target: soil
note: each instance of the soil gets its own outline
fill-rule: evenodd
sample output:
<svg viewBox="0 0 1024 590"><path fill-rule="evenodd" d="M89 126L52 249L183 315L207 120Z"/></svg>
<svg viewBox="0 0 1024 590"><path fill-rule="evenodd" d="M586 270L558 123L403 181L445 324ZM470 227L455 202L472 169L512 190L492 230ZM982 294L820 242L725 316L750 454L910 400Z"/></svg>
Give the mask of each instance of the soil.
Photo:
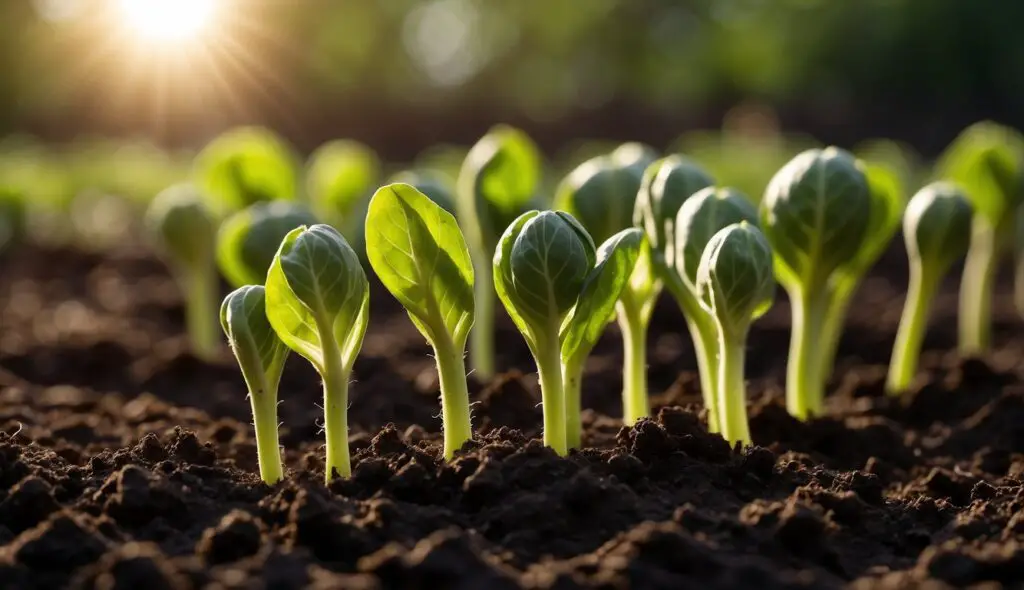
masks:
<svg viewBox="0 0 1024 590"><path fill-rule="evenodd" d="M235 588L775 588L1024 586L1024 342L1008 285L1001 282L994 306L996 350L985 359L961 360L955 355L956 277L951 277L937 303L919 378L907 403L894 402L883 394L883 378L902 304L906 273L902 250L895 247L864 285L851 315L829 397L829 417L802 424L785 414L782 391L789 334L789 309L783 296L749 336L750 418L756 446L738 451L704 429L693 359L682 318L668 300L659 305L650 336L650 382L656 417L624 428L619 419L622 352L613 327L588 363L585 387L585 449L560 459L538 441L541 413L527 348L506 320L499 328L502 375L489 383L471 382L477 438L448 464L440 459L437 383L428 347L390 296L377 286L371 300L372 323L355 370L350 413L353 478L324 486L319 383L312 369L293 356L282 383L281 431L289 477L271 487L258 480L245 386L231 357L206 365L186 352L180 298L164 267L140 246L106 253L25 247L0 259L0 588Z"/></svg>

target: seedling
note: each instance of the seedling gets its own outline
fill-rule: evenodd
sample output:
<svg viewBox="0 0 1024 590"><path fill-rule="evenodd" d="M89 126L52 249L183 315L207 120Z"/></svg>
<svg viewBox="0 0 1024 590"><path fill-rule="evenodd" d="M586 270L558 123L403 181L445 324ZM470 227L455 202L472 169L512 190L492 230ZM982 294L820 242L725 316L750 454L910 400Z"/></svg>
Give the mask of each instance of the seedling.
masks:
<svg viewBox="0 0 1024 590"><path fill-rule="evenodd" d="M197 191L190 185L177 185L163 191L152 200L146 215L146 225L185 297L187 329L193 354L198 358L209 361L217 357L220 345L217 327L218 286L213 254L216 229L216 222Z"/></svg>
<svg viewBox="0 0 1024 590"><path fill-rule="evenodd" d="M361 230L365 216L356 215L372 193L380 178L380 163L376 154L368 147L353 140L333 140L317 148L308 160L306 174L306 190L318 218L335 227L351 240L353 230Z"/></svg>
<svg viewBox="0 0 1024 590"><path fill-rule="evenodd" d="M457 184L456 208L474 262L475 278L476 322L470 336L470 358L473 369L480 378L487 379L494 375L494 324L495 304L491 260L503 231L519 216L536 205L535 197L541 176L541 159L537 147L524 132L508 126L500 125L493 128L471 148L461 168Z"/></svg>
<svg viewBox="0 0 1024 590"><path fill-rule="evenodd" d="M637 196L634 212L634 224L644 229L645 238L635 267L617 305L620 325L633 334L627 347L627 355L632 359L646 359L646 335L655 303L663 288L667 287L684 312L692 335L697 330L692 318L704 316L690 302L681 283L676 278L674 229L677 215L684 202L697 192L713 184L712 178L695 163L678 154L651 163L645 170ZM624 390L624 420L628 425L649 414L647 390L646 367L638 369L633 362L623 378L628 380ZM713 399L713 369L707 366L706 354L699 350L697 358L705 400Z"/></svg>
<svg viewBox="0 0 1024 590"><path fill-rule="evenodd" d="M240 368L248 388L254 421L254 427L261 478L269 485L283 479L283 472L278 433L277 403L279 382L289 350L273 330L267 318L265 288L260 285L248 285L235 290L224 299L220 313L221 325Z"/></svg>
<svg viewBox="0 0 1024 590"><path fill-rule="evenodd" d="M985 353L991 347L991 302L994 283L999 265L1012 242L1016 215L1024 195L1024 138L1016 131L988 121L970 126L956 138L941 157L937 167L939 177L956 183L963 188L973 207L971 244L966 257L960 288L959 331L959 347L962 354L972 356Z"/></svg>
<svg viewBox="0 0 1024 590"><path fill-rule="evenodd" d="M820 374L825 381L831 376L843 327L856 290L863 278L890 244L900 224L905 206L902 182L897 174L883 164L858 162L867 178L871 198L868 225L859 248L854 257L837 268L828 286L829 300L823 332L821 336L822 348Z"/></svg>
<svg viewBox="0 0 1024 590"><path fill-rule="evenodd" d="M269 271L266 286L266 309L269 322L280 339L290 348L308 360L323 378L326 449L326 478L329 482L334 476L348 477L351 473L347 427L348 390L352 367L362 345L368 321L369 288L367 279L356 254L337 230L327 225L319 224L308 227L299 227L289 233L282 242Z"/></svg>
<svg viewBox="0 0 1024 590"><path fill-rule="evenodd" d="M825 377L822 373L821 337L829 320L830 305L829 284L838 277L837 272L857 257L870 221L871 195L866 175L851 154L834 147L804 151L785 165L770 181L761 204L761 225L774 253L776 275L779 282L788 292L792 309L792 333L787 372L787 409L794 417L805 419L823 414Z"/></svg>
<svg viewBox="0 0 1024 590"><path fill-rule="evenodd" d="M222 224L217 237L217 262L222 274L236 287L252 284L263 284L280 243L289 232L297 227L316 223L316 219L306 207L298 203L282 201L256 203L232 215Z"/></svg>
<svg viewBox="0 0 1024 590"><path fill-rule="evenodd" d="M958 187L949 182L936 182L921 189L911 200L904 215L903 228L910 266L909 286L888 375L887 390L891 395L900 395L908 389L915 375L932 302L941 282L953 264L965 254L970 246L973 211L970 202Z"/></svg>
<svg viewBox="0 0 1024 590"><path fill-rule="evenodd" d="M616 233L632 226L633 211L642 179L647 153L640 144L625 144L609 155L599 156L586 161L570 172L557 189L554 207L572 215L581 222L595 240L604 241ZM649 413L646 382L646 349L647 323L643 321L635 308L626 304L620 304L617 314L624 344L623 387L623 417L625 424L631 424ZM571 401L576 398L570 390L579 390L581 375L567 376L567 399ZM641 281L650 275L641 268ZM566 408L570 416L576 415L573 408ZM630 263L630 268L635 267L635 260Z"/></svg>
<svg viewBox="0 0 1024 590"><path fill-rule="evenodd" d="M495 251L493 269L497 294L527 342L538 368L544 413L544 443L563 456L568 450L566 399L563 378L563 364L574 365L582 362L577 356L586 345L592 346L591 336L604 328L610 318L613 307L620 294L613 289L598 288L615 282L601 276L607 273L616 273L617 265L613 263L597 265L597 254L592 238L574 217L564 212L530 211L517 218L504 232ZM605 260L618 260L614 253L617 248L638 248L639 236L637 230L625 230L626 234L613 236L602 248Z"/></svg>
<svg viewBox="0 0 1024 590"><path fill-rule="evenodd" d="M465 240L454 217L414 187L406 184L389 184L377 190L370 202L366 223L367 254L370 264L384 285L406 309L413 322L433 348L440 382L445 459L451 459L459 448L472 437L469 398L464 357L467 339L474 320L473 267Z"/></svg>
<svg viewBox="0 0 1024 590"><path fill-rule="evenodd" d="M718 383L721 361L718 356L722 336L719 332L714 318L703 312L699 286L699 266L712 238L725 228L738 223L757 224L757 211L746 197L733 189L709 187L699 191L682 204L677 215L674 227L674 273L670 281L678 301L684 312L694 348L701 380L702 396L708 412L708 426L710 432L719 432L724 426L719 404L722 384Z"/></svg>
<svg viewBox="0 0 1024 590"><path fill-rule="evenodd" d="M256 127L244 127L231 130L214 139L197 155L195 163L195 178L212 211L222 216L262 201L279 200L291 200L297 198L297 162L292 148L280 137L268 129Z"/></svg>
<svg viewBox="0 0 1024 590"><path fill-rule="evenodd" d="M771 248L761 231L749 223L742 222L724 228L711 237L700 259L696 275L696 284L701 304L715 323L718 340L718 355L717 402L720 430L723 437L731 443L749 444L751 440L746 410L745 361L746 340L751 323L770 308L774 299L775 283Z"/></svg>

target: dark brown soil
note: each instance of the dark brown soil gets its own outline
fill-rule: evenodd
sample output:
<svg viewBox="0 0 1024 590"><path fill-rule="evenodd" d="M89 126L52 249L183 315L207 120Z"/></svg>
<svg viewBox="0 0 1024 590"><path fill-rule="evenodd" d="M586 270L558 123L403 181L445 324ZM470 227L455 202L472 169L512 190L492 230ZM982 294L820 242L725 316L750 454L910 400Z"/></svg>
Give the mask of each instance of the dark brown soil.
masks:
<svg viewBox="0 0 1024 590"><path fill-rule="evenodd" d="M651 336L650 381L658 416L624 429L618 420L621 350L613 329L589 361L585 397L586 450L559 459L537 441L540 419L536 382L525 346L507 324L500 330L502 365L513 370L490 383L471 386L478 438L450 464L440 461L437 385L429 349L391 298L380 289L373 293L371 326L355 373L350 412L355 465L353 479L323 486L318 379L313 370L294 357L282 384L280 414L289 478L274 487L259 482L243 381L232 360L206 365L184 352L181 300L161 264L139 248L102 255L26 248L0 260L0 588L234 588L709 588L956 587L984 583L1021 588L1024 578L1024 343L1006 286L996 298L997 351L985 360L959 361L955 354L955 279L940 297L914 397L905 405L885 398L881 386L902 302L904 267L898 248L866 284L852 313L829 403L830 418L804 424L787 417L781 399L790 320L784 297L751 333L749 360L752 429L758 446L738 453L703 428L689 343L679 313L666 301L658 310Z"/></svg>

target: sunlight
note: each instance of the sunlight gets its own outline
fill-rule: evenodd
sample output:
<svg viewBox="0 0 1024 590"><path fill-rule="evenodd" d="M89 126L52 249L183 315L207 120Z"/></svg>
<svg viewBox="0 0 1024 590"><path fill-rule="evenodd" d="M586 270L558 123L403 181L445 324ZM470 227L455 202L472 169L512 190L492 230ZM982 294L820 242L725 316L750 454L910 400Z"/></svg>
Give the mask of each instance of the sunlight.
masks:
<svg viewBox="0 0 1024 590"><path fill-rule="evenodd" d="M194 38L213 21L215 0L119 0L122 17L127 27L140 37L147 40L168 41L179 41Z"/></svg>

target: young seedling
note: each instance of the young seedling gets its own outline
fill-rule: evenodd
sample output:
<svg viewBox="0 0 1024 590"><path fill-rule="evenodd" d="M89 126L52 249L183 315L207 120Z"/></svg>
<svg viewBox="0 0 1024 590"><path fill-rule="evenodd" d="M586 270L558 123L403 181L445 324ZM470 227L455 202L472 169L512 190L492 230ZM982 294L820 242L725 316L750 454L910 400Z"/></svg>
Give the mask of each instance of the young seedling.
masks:
<svg viewBox="0 0 1024 590"><path fill-rule="evenodd" d="M539 373L544 413L544 443L563 456L568 450L566 399L563 378L563 364L574 364L567 372L573 372L575 364L582 363L572 345L580 348L588 343L592 327L573 324L596 322L602 330L610 318L612 307L619 294L612 289L586 288L589 283L603 282L601 276L606 272L615 272L615 264L595 266L597 253L591 237L575 218L566 212L530 211L517 218L504 232L495 251L493 269L497 294L524 337L535 359ZM616 246L608 245L605 260L612 258ZM624 248L632 242L612 236ZM624 230L636 235L635 230ZM633 240L632 248L639 245Z"/></svg>
<svg viewBox="0 0 1024 590"><path fill-rule="evenodd" d="M348 477L351 473L347 427L348 388L353 364L361 348L368 321L369 285L358 257L338 231L329 225L318 224L308 227L299 227L289 233L282 242L268 274L266 286L266 308L268 320L280 339L290 348L308 360L321 375L324 385L324 428L326 440L326 478L328 482L335 476Z"/></svg>
<svg viewBox="0 0 1024 590"><path fill-rule="evenodd" d="M761 231L749 223L741 222L724 228L711 237L700 259L697 271L696 285L701 303L716 325L718 353L717 403L721 435L729 442L747 444L751 442L746 410L745 361L746 340L751 323L770 308L774 299L775 283L771 248Z"/></svg>
<svg viewBox="0 0 1024 590"><path fill-rule="evenodd" d="M248 285L235 290L224 299L220 314L221 325L240 368L249 391L261 478L269 485L283 479L283 470L279 443L277 410L279 382L289 350L273 330L266 316L265 289L262 285Z"/></svg>
<svg viewBox="0 0 1024 590"><path fill-rule="evenodd" d="M284 237L296 227L316 224L316 218L306 207L298 203L285 201L273 201L254 204L232 215L221 225L217 238L217 262L222 274L236 287L252 284L263 284L266 280L267 272Z"/></svg>
<svg viewBox="0 0 1024 590"><path fill-rule="evenodd" d="M453 216L412 186L405 184L389 184L377 190L370 202L365 231L369 262L383 284L407 310L413 322L433 348L440 382L445 459L451 459L459 448L473 436L464 356L467 338L474 320L473 268L466 242Z"/></svg>
<svg viewBox="0 0 1024 590"><path fill-rule="evenodd" d="M719 332L714 317L703 312L698 279L700 263L711 239L726 227L740 223L757 224L757 211L747 198L734 189L709 187L697 192L680 207L674 227L674 275L671 280L677 300L684 311L695 352L705 406L708 412L708 427L710 432L719 432L724 427L722 414L719 408L721 385L718 381L720 361L718 355L722 336Z"/></svg>
<svg viewBox="0 0 1024 590"><path fill-rule="evenodd" d="M443 176L428 170L407 170L395 174L388 183L397 183L411 185L435 203L454 216L457 212L453 190Z"/></svg>
<svg viewBox="0 0 1024 590"><path fill-rule="evenodd" d="M212 210L220 217L258 202L274 200L291 200L297 198L297 164L293 149L280 137L268 129L255 127L244 127L231 130L215 138L197 155L195 163L195 179Z"/></svg>
<svg viewBox="0 0 1024 590"><path fill-rule="evenodd" d="M1024 194L1024 138L1016 131L988 121L970 126L958 136L941 157L937 167L938 177L957 183L971 201L974 212L970 247L965 260L960 290L959 329L959 347L962 355L973 356L985 353L991 347L991 302L994 283L999 265L1012 241L1016 216Z"/></svg>
<svg viewBox="0 0 1024 590"><path fill-rule="evenodd" d="M884 165L860 161L859 163L867 178L871 199L868 223L862 242L854 257L837 268L828 286L829 299L822 335L821 375L826 381L832 374L842 330L856 290L863 278L890 244L900 224L905 206L902 182L897 174Z"/></svg>
<svg viewBox="0 0 1024 590"><path fill-rule="evenodd" d="M215 359L220 349L220 341L217 332L218 286L213 254L216 229L216 223L196 190L190 185L177 185L163 191L152 200L146 215L146 225L173 274L185 298L186 308L186 324L193 354L198 358L207 361Z"/></svg>
<svg viewBox="0 0 1024 590"><path fill-rule="evenodd" d="M460 172L456 190L456 205L460 222L469 246L475 269L476 322L470 336L470 358L473 371L483 380L493 376L495 371L494 348L494 325L495 305L491 259L503 231L520 215L537 205L535 198L541 175L541 158L537 147L524 132L508 126L500 125L493 128L469 150Z"/></svg>
<svg viewBox="0 0 1024 590"><path fill-rule="evenodd" d="M839 269L856 257L868 228L871 206L871 196L867 178L855 159L846 151L833 147L803 151L785 165L770 181L761 204L761 225L774 253L777 280L788 291L792 310L792 334L788 364L786 389L788 411L800 420L823 414L825 378L822 374L821 338L828 320L829 306L829 286Z"/></svg>
<svg viewBox="0 0 1024 590"><path fill-rule="evenodd" d="M910 266L909 284L903 312L894 348L888 376L887 389L891 395L900 395L908 389L916 373L931 304L942 280L953 264L965 254L970 246L973 211L970 202L958 187L949 182L936 182L923 188L911 199L904 216L903 229Z"/></svg>
<svg viewBox="0 0 1024 590"><path fill-rule="evenodd" d="M625 144L609 155L599 156L586 161L569 173L559 186L555 198L555 208L569 213L579 220L596 241L604 241L616 233L632 226L632 217L637 194L640 188L647 153L640 144ZM623 388L623 419L626 424L631 424L649 413L646 382L646 345L647 325L638 309L629 302L618 305L618 318L624 345ZM579 378L573 375L573 387L579 389ZM641 270L642 278L650 275ZM571 407L568 411L570 416L575 415ZM572 400L569 388L567 382L567 393ZM634 259L629 268L636 266Z"/></svg>
<svg viewBox="0 0 1024 590"><path fill-rule="evenodd" d="M363 230L368 200L379 181L381 164L375 152L364 144L351 140L333 140L317 148L309 158L306 168L306 190L317 218L337 228L358 253L362 254Z"/></svg>
<svg viewBox="0 0 1024 590"><path fill-rule="evenodd" d="M626 349L631 358L646 358L646 349L633 348L646 343L646 335L655 303L665 285L683 310L688 322L694 316L704 316L685 304L683 287L676 278L674 228L677 214L684 202L697 192L713 184L713 179L695 163L678 154L651 163L644 171L634 210L634 225L642 227L645 237L635 267L617 305L620 326L626 324L633 335ZM623 377L628 379L623 396L629 399L624 408L624 420L628 425L649 414L646 367L641 370L631 366ZM705 380L711 369L700 368L702 387L706 397L715 391ZM698 363L703 363L703 355L698 352ZM690 324L691 333L696 329Z"/></svg>

